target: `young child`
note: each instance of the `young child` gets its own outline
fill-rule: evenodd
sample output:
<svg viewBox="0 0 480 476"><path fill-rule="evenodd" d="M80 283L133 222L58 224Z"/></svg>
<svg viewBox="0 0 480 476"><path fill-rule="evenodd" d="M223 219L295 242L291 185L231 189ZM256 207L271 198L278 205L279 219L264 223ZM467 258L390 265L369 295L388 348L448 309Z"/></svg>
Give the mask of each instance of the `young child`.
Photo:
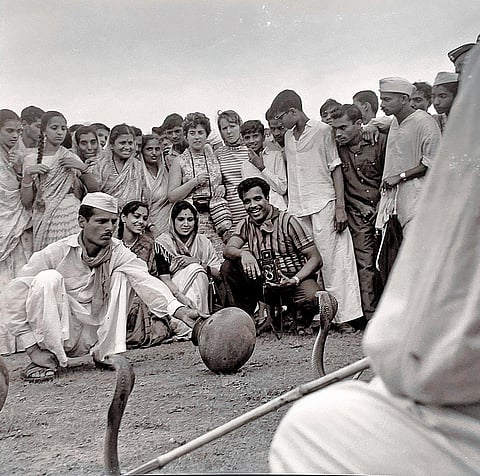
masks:
<svg viewBox="0 0 480 476"><path fill-rule="evenodd" d="M245 144L249 149L249 160L242 163L242 177L247 178L257 176L265 179L271 188L269 200L271 204L280 210L286 210L287 206L287 178L285 162L281 151L270 148L264 148L265 138L265 129L263 124L258 120L250 120L241 125L241 134Z"/></svg>

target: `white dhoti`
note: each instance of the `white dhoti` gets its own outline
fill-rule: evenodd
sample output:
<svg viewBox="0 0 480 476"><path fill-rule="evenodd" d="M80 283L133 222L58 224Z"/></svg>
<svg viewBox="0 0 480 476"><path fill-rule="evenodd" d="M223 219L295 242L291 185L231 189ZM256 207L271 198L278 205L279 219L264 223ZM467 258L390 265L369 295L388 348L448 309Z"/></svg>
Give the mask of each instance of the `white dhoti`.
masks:
<svg viewBox="0 0 480 476"><path fill-rule="evenodd" d="M61 366L67 366L68 357L76 357L90 353L97 359L103 360L105 356L126 351L126 324L128 304L131 289L126 276L122 273L113 272L111 278L110 298L104 316L91 316L91 305L80 303L67 293L62 275L55 270L46 270L35 275L29 288L26 303L26 313L28 322L39 346L50 351L55 354Z"/></svg>
<svg viewBox="0 0 480 476"><path fill-rule="evenodd" d="M303 398L295 403L281 422L272 441L269 460L270 470L276 473L357 474L380 475L480 475L480 405L460 408L421 405L410 400L392 395L378 377L369 384L362 382L342 382Z"/></svg>
<svg viewBox="0 0 480 476"><path fill-rule="evenodd" d="M341 233L334 231L335 201L330 201L322 210L314 214L299 218L311 233L323 261L322 273L325 289L338 300L338 312L333 322L339 323L345 322L359 318L363 315L358 277L353 244L348 228Z"/></svg>
<svg viewBox="0 0 480 476"><path fill-rule="evenodd" d="M18 275L21 269L31 256L33 248L33 241L31 229L27 229L22 235L19 240L17 245L9 255L4 260L0 261L0 355L5 355L17 352L24 351L24 348L12 334L8 330L4 312L7 287L10 281Z"/></svg>

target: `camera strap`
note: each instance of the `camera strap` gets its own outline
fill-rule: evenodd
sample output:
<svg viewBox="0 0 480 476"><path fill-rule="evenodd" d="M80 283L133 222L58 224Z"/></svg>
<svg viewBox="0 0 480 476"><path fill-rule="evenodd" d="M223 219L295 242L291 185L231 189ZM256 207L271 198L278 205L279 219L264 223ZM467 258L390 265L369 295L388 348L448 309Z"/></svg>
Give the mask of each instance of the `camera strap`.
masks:
<svg viewBox="0 0 480 476"><path fill-rule="evenodd" d="M203 156L207 174L209 178L208 180L209 192L209 198L211 199L213 195L212 192L210 180L210 175L207 161L205 153L203 153ZM194 158L192 153L190 149L188 149L190 155L192 167L192 171L193 177L196 177L195 170Z"/></svg>

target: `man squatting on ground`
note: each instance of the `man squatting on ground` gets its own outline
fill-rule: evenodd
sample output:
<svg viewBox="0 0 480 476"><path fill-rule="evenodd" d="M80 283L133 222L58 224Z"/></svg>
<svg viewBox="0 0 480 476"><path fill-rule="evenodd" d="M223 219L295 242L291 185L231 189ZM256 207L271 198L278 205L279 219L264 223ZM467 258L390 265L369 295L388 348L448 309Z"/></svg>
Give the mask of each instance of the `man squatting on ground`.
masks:
<svg viewBox="0 0 480 476"><path fill-rule="evenodd" d="M240 307L252 316L257 301L270 302L281 294L283 304L291 304L296 311L297 331L310 326L314 316L318 311L318 300L315 293L323 288L318 283L317 278L322 262L313 240L299 220L289 213L277 209L269 203L270 185L261 177L250 177L242 181L238 186L238 193L244 205L248 216L239 222L233 235L227 242L224 252L225 261L220 269L227 289L227 305ZM278 279L267 280L270 285L264 286L265 261L278 272ZM265 251L268 255L267 259L261 258Z"/></svg>
<svg viewBox="0 0 480 476"><path fill-rule="evenodd" d="M423 195L374 317L367 326L363 346L375 375L371 382L353 381L341 382L303 398L293 405L280 424L273 439L270 452L270 468L272 472L295 472L303 474L432 475L478 475L480 471L480 248L479 232L480 212L480 191L478 118L480 114L480 46L476 46L471 56L437 156L426 179Z"/></svg>
<svg viewBox="0 0 480 476"><path fill-rule="evenodd" d="M118 216L118 204L116 198L101 192L88 193L81 203L78 220L82 232L60 240L33 254L21 271L19 276L10 282L7 293L10 297L6 307L8 327L25 348L31 362L24 372L25 380L39 381L53 378L59 366L65 368L68 364L68 357L78 357L90 353L95 361L101 364L108 355L126 352L126 328L127 312L131 288L145 302L152 312L160 316L167 314L183 321L191 327L200 315L199 311L188 308L175 299L164 283L148 273L147 265L118 240L112 237L116 227Z"/></svg>

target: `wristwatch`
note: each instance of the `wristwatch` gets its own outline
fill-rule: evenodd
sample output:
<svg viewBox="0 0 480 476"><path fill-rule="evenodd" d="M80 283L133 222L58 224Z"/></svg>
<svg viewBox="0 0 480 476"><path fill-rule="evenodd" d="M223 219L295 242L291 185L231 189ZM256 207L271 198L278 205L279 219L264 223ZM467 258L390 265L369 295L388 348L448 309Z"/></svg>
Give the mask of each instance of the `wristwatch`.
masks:
<svg viewBox="0 0 480 476"><path fill-rule="evenodd" d="M406 173L405 172L401 172L399 175L399 176L402 181L406 181L407 179Z"/></svg>
<svg viewBox="0 0 480 476"><path fill-rule="evenodd" d="M292 279L293 279L296 281L296 285L297 287L300 283L300 278L297 276L293 276Z"/></svg>

